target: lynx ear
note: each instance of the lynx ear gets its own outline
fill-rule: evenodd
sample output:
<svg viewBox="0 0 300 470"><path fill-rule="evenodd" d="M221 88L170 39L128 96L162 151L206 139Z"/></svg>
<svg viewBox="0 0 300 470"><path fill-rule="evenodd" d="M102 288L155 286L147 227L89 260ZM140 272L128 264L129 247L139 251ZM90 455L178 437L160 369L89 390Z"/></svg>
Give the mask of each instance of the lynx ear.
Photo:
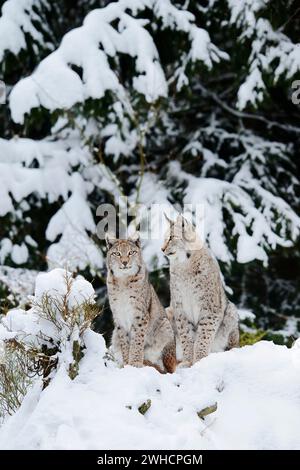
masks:
<svg viewBox="0 0 300 470"><path fill-rule="evenodd" d="M108 232L106 232L105 237L105 238L107 249L108 250L115 244L117 240L115 236L112 234Z"/></svg>
<svg viewBox="0 0 300 470"><path fill-rule="evenodd" d="M167 221L168 223L169 221L170 226L174 225L175 222L169 218L167 214L164 212L164 216Z"/></svg>
<svg viewBox="0 0 300 470"><path fill-rule="evenodd" d="M179 214L176 219L176 224L178 227L182 227L183 230L185 228L185 224L186 220L185 219L182 215L183 214Z"/></svg>
<svg viewBox="0 0 300 470"><path fill-rule="evenodd" d="M140 248L141 247L140 234L139 232L135 232L134 234L128 237L128 240L136 244L136 246Z"/></svg>
<svg viewBox="0 0 300 470"><path fill-rule="evenodd" d="M181 214L179 214L176 220L176 223L178 227L181 227L183 233L189 229L189 228L193 228L193 225Z"/></svg>

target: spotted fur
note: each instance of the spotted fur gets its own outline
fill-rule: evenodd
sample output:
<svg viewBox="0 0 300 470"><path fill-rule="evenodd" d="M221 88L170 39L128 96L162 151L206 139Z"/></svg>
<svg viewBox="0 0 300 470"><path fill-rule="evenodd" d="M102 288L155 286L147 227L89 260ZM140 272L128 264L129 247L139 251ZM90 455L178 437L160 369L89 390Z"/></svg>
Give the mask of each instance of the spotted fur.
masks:
<svg viewBox="0 0 300 470"><path fill-rule="evenodd" d="M122 366L127 364L137 367L145 365L151 365L161 372L173 372L176 366L174 333L170 323L153 287L149 282L148 275L142 256L139 240L130 239L126 240L113 239L107 236L107 271L107 286L110 306L112 311L115 327L112 339L112 351Z"/></svg>
<svg viewBox="0 0 300 470"><path fill-rule="evenodd" d="M193 226L185 220L182 216L178 216L176 222L169 221L170 225L162 249L165 255L170 259L170 276L171 306L167 313L173 324L177 340L177 357L182 359L181 366L190 366L211 352L222 351L239 345L238 315L236 307L227 299L223 286L218 265L208 249L199 239Z"/></svg>

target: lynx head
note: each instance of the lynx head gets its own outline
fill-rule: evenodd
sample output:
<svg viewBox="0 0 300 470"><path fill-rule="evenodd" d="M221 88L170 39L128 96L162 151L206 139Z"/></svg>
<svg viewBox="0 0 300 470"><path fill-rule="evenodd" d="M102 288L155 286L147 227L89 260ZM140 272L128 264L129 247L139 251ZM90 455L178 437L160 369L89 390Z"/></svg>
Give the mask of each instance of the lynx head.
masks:
<svg viewBox="0 0 300 470"><path fill-rule="evenodd" d="M182 215L178 215L176 220L174 221L171 220L165 215L169 223L169 226L165 236L164 242L162 248L163 253L171 260L184 261L190 257L192 251L201 249L203 245L198 237L195 229L192 224L185 219Z"/></svg>
<svg viewBox="0 0 300 470"><path fill-rule="evenodd" d="M137 235L134 237L126 239L119 239L115 238L109 234L106 234L107 256L107 265L109 269L115 277L121 277L135 275L139 272L143 263L139 236Z"/></svg>

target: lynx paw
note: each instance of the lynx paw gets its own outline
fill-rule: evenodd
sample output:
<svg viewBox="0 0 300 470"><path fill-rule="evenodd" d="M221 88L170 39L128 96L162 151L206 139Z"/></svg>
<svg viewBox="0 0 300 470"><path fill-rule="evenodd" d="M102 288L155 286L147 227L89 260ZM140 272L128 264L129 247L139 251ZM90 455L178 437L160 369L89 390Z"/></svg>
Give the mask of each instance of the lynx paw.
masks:
<svg viewBox="0 0 300 470"><path fill-rule="evenodd" d="M128 365L130 365L134 367L140 368L143 367L144 363L143 365L143 362L139 361L132 361L128 363L130 364Z"/></svg>
<svg viewBox="0 0 300 470"><path fill-rule="evenodd" d="M192 366L192 362L190 361L183 361L179 363L177 367L180 368L188 368Z"/></svg>

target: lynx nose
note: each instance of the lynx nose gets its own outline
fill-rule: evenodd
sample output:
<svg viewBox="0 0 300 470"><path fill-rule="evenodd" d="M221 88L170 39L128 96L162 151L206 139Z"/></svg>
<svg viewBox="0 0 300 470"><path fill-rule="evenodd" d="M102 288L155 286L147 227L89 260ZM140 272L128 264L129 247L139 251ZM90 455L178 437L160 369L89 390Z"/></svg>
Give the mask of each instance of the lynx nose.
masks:
<svg viewBox="0 0 300 470"><path fill-rule="evenodd" d="M122 261L123 266L125 266L126 267L128 263L128 261Z"/></svg>

